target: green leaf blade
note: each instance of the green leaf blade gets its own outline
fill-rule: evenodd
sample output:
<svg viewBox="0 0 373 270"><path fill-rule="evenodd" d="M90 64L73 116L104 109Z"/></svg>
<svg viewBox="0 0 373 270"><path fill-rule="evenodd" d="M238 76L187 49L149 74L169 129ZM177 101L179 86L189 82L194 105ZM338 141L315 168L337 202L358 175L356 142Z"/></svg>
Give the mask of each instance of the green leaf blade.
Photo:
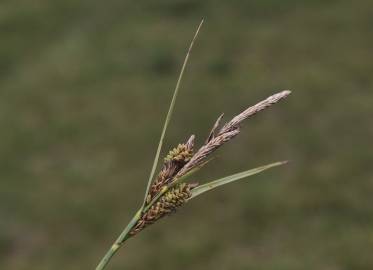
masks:
<svg viewBox="0 0 373 270"><path fill-rule="evenodd" d="M173 95L167 115L165 120L160 139L154 160L151 171L149 177L147 185L143 202L142 208L144 208L149 190L154 177L155 173L158 163L164 140L167 129L173 113L182 78L192 49L195 41L197 37L204 20L202 19L197 29L191 42L183 63L177 82L174 91Z"/></svg>
<svg viewBox="0 0 373 270"><path fill-rule="evenodd" d="M192 196L187 200L190 200L206 192L216 188L223 185L234 182L253 175L258 174L262 172L271 168L283 165L287 163L287 161L283 161L281 162L277 162L259 167L245 171L212 181L197 187L192 190Z"/></svg>

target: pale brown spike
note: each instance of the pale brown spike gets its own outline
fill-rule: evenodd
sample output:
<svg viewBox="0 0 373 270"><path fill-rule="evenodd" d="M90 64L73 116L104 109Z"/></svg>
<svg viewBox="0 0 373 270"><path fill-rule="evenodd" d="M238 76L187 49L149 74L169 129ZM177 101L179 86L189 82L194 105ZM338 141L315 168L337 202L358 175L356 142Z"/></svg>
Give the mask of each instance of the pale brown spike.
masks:
<svg viewBox="0 0 373 270"><path fill-rule="evenodd" d="M175 178L181 177L192 170L196 167L200 166L205 161L208 156L218 149L221 145L230 140L240 133L240 123L249 117L261 111L287 97L292 91L286 90L273 95L251 107L250 107L235 117L224 125L217 135L214 134L216 123L215 123L212 134L212 138L210 138L211 134L210 133L209 139L194 155L188 163L176 174ZM219 124L222 116L218 118L217 123Z"/></svg>
<svg viewBox="0 0 373 270"><path fill-rule="evenodd" d="M243 121L249 117L254 115L259 112L287 97L287 96L291 94L291 91L287 90L285 90L273 95L262 101L253 106L250 107L238 115L233 118L232 120L225 124L221 130L220 130L219 134L222 134L228 131L230 131L236 128Z"/></svg>

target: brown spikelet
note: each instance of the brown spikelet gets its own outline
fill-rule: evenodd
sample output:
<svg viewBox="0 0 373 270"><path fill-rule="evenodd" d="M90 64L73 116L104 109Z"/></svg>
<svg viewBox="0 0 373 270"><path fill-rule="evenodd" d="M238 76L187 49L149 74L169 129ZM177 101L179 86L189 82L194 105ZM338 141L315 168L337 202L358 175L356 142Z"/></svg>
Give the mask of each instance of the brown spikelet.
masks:
<svg viewBox="0 0 373 270"><path fill-rule="evenodd" d="M146 213L145 212L130 233L131 236L136 234L142 230L149 225L152 224L161 218L174 212L186 202L191 196L191 190L199 184L182 183L177 185L173 188L160 197L158 201L153 205L150 208Z"/></svg>
<svg viewBox="0 0 373 270"><path fill-rule="evenodd" d="M195 136L193 134L185 144L179 144L177 147L170 151L166 158L164 159L164 163L162 168L150 189L147 200L148 204L154 196L160 191L162 187L171 182L173 178L184 165L189 162L193 155L194 140Z"/></svg>

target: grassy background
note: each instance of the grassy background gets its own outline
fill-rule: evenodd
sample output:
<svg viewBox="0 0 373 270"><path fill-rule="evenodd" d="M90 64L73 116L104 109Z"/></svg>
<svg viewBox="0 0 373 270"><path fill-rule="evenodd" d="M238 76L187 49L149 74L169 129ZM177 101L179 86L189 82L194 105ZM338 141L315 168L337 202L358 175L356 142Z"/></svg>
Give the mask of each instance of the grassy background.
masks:
<svg viewBox="0 0 373 270"><path fill-rule="evenodd" d="M247 122L240 137L219 151L218 158L196 176L195 180L210 179L282 159L291 159L291 164L206 195L190 203L176 215L161 221L131 240L113 261L109 269L215 269L302 270L373 269L373 177L372 164L373 72L372 51L373 1L297 1L293 0L211 1L182 0L140 1L102 1L2 0L0 7L0 270L92 269L139 205L142 198L161 127L184 54L195 29L203 15L206 21L191 58L167 138L167 150L195 132L200 145L218 115L224 111L228 117L281 89L293 89L293 96Z"/></svg>

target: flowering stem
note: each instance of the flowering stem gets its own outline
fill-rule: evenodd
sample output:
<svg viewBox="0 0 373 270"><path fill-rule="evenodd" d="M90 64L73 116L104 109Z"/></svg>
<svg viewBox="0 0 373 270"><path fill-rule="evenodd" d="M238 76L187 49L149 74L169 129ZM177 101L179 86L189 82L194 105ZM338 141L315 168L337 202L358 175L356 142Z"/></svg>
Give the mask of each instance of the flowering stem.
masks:
<svg viewBox="0 0 373 270"><path fill-rule="evenodd" d="M96 268L96 270L101 270L105 268L106 267L113 256L119 249L125 241L129 238L129 234L131 230L141 217L141 208L134 216L123 231L116 240L107 252L100 262Z"/></svg>

